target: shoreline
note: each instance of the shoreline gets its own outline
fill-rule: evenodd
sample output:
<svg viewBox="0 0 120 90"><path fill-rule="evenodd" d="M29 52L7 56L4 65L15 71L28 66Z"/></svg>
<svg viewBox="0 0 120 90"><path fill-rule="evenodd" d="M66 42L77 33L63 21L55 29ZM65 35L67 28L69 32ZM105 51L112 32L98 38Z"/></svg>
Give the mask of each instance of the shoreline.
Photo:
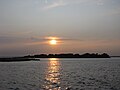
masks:
<svg viewBox="0 0 120 90"><path fill-rule="evenodd" d="M88 53L82 54L83 55L70 53L64 54L65 53L61 54L45 54L31 55L19 57L13 57L9 58L11 57L7 58L0 58L0 62L12 62L25 61L40 61L39 57L40 58L111 58L108 54L104 53L103 54L93 53L92 54Z"/></svg>
<svg viewBox="0 0 120 90"><path fill-rule="evenodd" d="M0 62L14 62L27 61L40 61L40 59L30 58L24 58L20 57L17 57L13 58L0 58Z"/></svg>

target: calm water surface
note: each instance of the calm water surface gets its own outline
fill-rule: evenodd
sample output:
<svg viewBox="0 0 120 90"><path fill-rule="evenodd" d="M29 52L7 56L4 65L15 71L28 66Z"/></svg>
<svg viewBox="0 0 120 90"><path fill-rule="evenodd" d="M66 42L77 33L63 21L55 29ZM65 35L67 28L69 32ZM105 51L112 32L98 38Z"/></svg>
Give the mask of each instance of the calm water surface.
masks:
<svg viewBox="0 0 120 90"><path fill-rule="evenodd" d="M81 59L60 59L53 58L49 59L41 59L41 61L37 61L19 62L0 62L0 90L120 90L120 58L100 59L88 59L90 58L85 59L79 58Z"/></svg>

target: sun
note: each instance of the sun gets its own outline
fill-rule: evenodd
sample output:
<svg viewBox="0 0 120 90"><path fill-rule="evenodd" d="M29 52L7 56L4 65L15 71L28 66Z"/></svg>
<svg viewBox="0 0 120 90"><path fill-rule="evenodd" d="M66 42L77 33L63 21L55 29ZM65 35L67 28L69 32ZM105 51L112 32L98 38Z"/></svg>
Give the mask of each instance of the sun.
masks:
<svg viewBox="0 0 120 90"><path fill-rule="evenodd" d="M51 40L48 42L52 45L56 45L57 44L57 40L53 39L54 40Z"/></svg>

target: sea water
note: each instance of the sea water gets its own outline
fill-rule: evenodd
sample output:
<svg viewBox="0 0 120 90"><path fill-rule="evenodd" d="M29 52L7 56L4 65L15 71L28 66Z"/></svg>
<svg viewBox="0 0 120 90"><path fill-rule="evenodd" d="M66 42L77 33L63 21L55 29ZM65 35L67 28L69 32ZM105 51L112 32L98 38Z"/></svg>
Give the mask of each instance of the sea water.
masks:
<svg viewBox="0 0 120 90"><path fill-rule="evenodd" d="M94 58L95 59L89 58L72 58L62 59L54 58L42 59L41 57L40 61L12 62L0 62L0 90L120 90L120 58L110 58L106 59Z"/></svg>

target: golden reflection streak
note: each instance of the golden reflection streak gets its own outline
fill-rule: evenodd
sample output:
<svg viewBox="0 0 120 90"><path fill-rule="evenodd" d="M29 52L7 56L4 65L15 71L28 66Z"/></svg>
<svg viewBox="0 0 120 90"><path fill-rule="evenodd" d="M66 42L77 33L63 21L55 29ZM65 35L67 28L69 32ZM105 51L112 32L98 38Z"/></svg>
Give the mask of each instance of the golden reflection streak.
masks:
<svg viewBox="0 0 120 90"><path fill-rule="evenodd" d="M51 90L61 90L61 87L59 86L60 84L60 71L59 73L60 66L59 59L55 58L50 58L49 61L48 65L48 69L46 73L45 80L45 82L44 89Z"/></svg>

